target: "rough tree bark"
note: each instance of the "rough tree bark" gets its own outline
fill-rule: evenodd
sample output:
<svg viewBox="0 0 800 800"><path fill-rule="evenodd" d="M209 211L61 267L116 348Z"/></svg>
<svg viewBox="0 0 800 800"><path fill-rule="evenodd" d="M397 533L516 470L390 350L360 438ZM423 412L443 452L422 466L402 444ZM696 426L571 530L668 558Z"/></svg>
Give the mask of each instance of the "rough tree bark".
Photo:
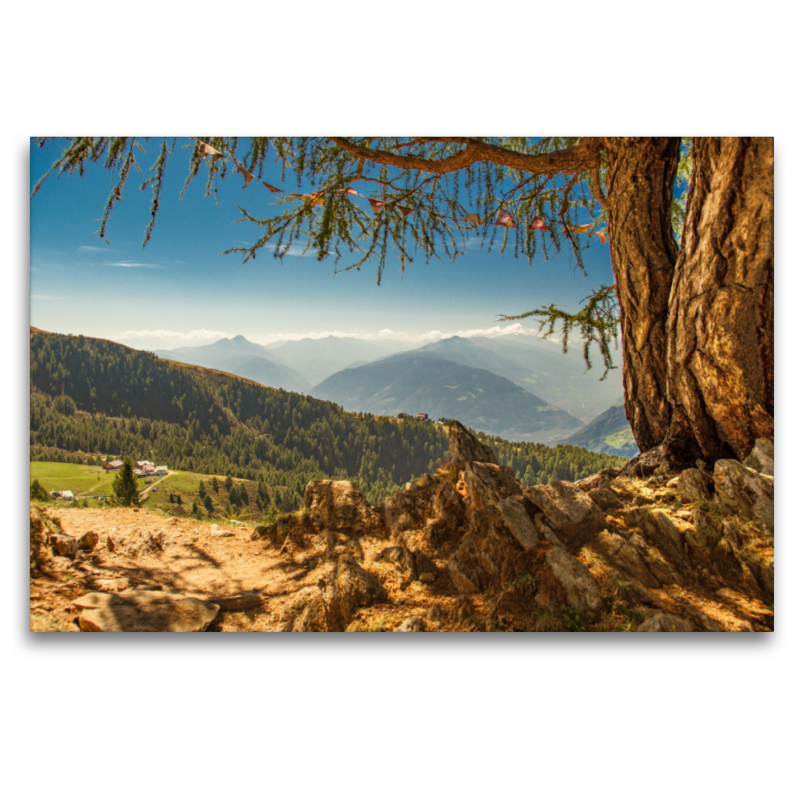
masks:
<svg viewBox="0 0 800 800"><path fill-rule="evenodd" d="M605 140L608 157L607 200L611 253L617 288L623 344L623 374L626 413L639 448L643 452L663 443L670 427L670 409L667 401L668 367L666 325L670 292L678 251L671 225L672 196L680 153L680 138L617 137Z"/></svg>
<svg viewBox="0 0 800 800"><path fill-rule="evenodd" d="M774 438L774 223L774 148L772 138L699 138L693 141L693 171L680 257L677 263L669 306L667 358L671 422L666 453L680 463L699 456L712 461L722 457L746 457L758 437Z"/></svg>

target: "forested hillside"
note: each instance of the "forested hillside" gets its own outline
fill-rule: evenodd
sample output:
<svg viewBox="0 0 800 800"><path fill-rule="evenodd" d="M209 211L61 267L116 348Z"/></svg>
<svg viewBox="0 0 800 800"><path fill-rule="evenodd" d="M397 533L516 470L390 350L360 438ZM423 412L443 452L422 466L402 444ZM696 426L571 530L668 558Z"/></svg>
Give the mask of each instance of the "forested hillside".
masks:
<svg viewBox="0 0 800 800"><path fill-rule="evenodd" d="M228 475L294 488L298 502L308 480L330 477L354 480L377 504L413 477L434 470L448 452L444 429L431 423L347 413L333 403L268 388L246 380L204 368L179 365L108 341L31 331L31 403L30 440L32 460L96 460L102 456L134 456L188 471ZM521 480L540 482L554 477L573 480L621 460L572 448L514 445L492 438L504 463L511 463Z"/></svg>

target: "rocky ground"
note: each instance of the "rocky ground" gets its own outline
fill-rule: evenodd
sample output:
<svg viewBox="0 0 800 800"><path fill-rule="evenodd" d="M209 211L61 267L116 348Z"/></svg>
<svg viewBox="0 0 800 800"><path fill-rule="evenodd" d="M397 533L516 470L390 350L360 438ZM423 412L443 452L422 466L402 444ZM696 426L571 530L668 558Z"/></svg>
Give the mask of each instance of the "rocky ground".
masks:
<svg viewBox="0 0 800 800"><path fill-rule="evenodd" d="M450 426L450 462L435 474L422 477L375 509L350 481L318 481L307 485L304 509L268 527L220 526L128 509L67 509L57 513L31 505L31 630L298 631L764 631L773 629L774 561L773 538L774 471L772 443L761 439L744 463L727 459L676 473L652 450L618 470L608 470L574 484L563 482L525 488L460 424Z"/></svg>

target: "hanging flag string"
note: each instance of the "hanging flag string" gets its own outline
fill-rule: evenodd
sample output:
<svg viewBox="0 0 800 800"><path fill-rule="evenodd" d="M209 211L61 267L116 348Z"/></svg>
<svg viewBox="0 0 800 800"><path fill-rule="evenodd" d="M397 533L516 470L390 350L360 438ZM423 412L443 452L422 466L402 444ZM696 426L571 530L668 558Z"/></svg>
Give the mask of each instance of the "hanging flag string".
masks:
<svg viewBox="0 0 800 800"><path fill-rule="evenodd" d="M271 192L283 194L310 202L314 206L324 206L325 190L304 194L290 193L261 180L262 185ZM386 201L360 194L350 186L338 190L338 192L366 199L375 214L388 205ZM594 223L581 225L571 225L561 229L563 232L580 233L588 233L599 238L601 243L606 244L608 234L607 230L589 233ZM200 157L224 158L224 154L210 144L198 139L198 153ZM518 228L508 210L500 210L493 224L500 227ZM236 160L232 159L237 173L244 175L244 190L256 176ZM548 225L536 215L527 226L533 230L546 230ZM477 213L471 213L462 218L462 221L474 224L481 224L482 220ZM406 216L413 212L413 208L388 204ZM362 180L360 172L354 180ZM574 174L567 171L566 175Z"/></svg>

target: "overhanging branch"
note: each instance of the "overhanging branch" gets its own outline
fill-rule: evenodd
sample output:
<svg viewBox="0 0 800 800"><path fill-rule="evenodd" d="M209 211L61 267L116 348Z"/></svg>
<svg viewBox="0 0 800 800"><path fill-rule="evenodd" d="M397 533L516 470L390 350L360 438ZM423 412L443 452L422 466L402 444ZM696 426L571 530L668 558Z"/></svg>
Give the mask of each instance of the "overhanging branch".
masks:
<svg viewBox="0 0 800 800"><path fill-rule="evenodd" d="M597 138L583 138L570 147L558 151L533 155L520 153L475 139L456 137L420 137L417 142L435 142L464 144L464 149L453 155L438 160L415 155L402 155L384 150L376 150L356 144L343 137L331 137L331 141L357 158L402 169L413 169L438 174L445 174L463 169L479 161L488 161L503 166L538 174L553 174L567 170L585 170L600 164L600 152L604 146L604 140Z"/></svg>

